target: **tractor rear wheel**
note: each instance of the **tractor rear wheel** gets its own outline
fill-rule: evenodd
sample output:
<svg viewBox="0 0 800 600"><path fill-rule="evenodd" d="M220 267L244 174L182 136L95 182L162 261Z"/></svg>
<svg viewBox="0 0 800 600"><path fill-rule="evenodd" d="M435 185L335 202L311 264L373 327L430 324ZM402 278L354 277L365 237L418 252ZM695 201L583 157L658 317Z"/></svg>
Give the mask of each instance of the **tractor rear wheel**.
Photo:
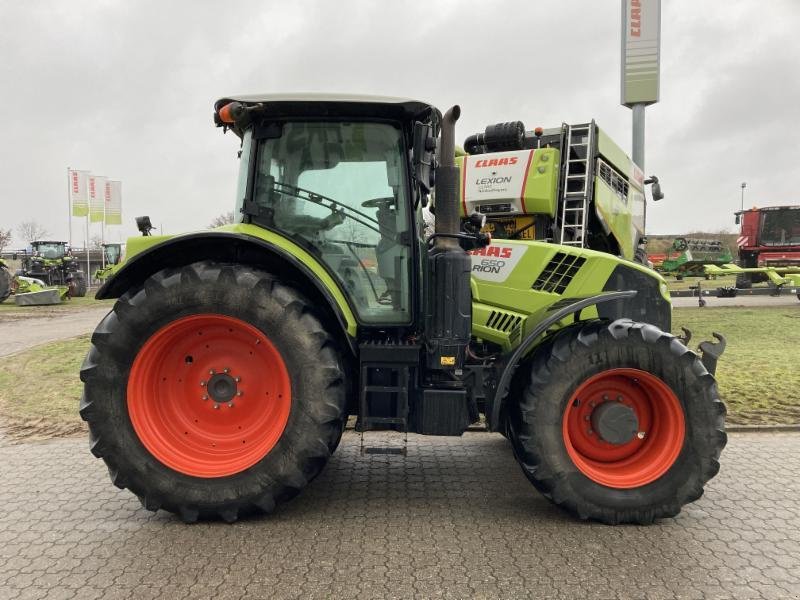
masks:
<svg viewBox="0 0 800 600"><path fill-rule="evenodd" d="M519 401L508 405L508 427L517 460L534 486L552 501L583 518L609 523L650 523L656 518L676 516L682 506L701 497L705 483L719 472L718 458L726 442L724 427L725 408L718 396L715 380L706 370L697 356L675 337L650 325L623 319L612 323L597 321L576 325L560 331L536 350L529 364L527 384Z"/></svg>
<svg viewBox="0 0 800 600"><path fill-rule="evenodd" d="M97 327L81 371L84 388L80 413L89 424L91 452L105 460L114 485L132 490L148 510L164 509L178 514L186 521L219 517L229 522L256 510L270 511L278 503L294 496L321 471L340 440L345 421L345 388L343 362L334 340L314 314L311 305L299 292L263 271L246 266L200 262L182 268L162 270L120 298L109 315Z"/></svg>
<svg viewBox="0 0 800 600"><path fill-rule="evenodd" d="M9 270L4 266L0 265L0 302L5 301L11 294L13 290L12 283L13 285L13 279Z"/></svg>
<svg viewBox="0 0 800 600"><path fill-rule="evenodd" d="M78 271L73 274L68 284L69 292L71 297L85 297L88 289L86 277L82 271Z"/></svg>

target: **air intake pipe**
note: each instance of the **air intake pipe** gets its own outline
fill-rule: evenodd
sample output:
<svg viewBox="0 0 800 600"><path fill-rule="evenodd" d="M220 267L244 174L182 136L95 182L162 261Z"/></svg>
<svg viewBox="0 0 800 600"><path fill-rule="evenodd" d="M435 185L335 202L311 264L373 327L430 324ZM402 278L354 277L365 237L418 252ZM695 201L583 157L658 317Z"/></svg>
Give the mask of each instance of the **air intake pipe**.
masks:
<svg viewBox="0 0 800 600"><path fill-rule="evenodd" d="M469 255L462 249L456 236L460 231L460 186L459 169L455 164L455 123L460 115L460 107L454 106L444 114L442 121L435 184L436 219L434 244L428 255L426 295L426 340L428 369L443 371L459 371L462 367L471 332L471 301L470 278L471 263Z"/></svg>

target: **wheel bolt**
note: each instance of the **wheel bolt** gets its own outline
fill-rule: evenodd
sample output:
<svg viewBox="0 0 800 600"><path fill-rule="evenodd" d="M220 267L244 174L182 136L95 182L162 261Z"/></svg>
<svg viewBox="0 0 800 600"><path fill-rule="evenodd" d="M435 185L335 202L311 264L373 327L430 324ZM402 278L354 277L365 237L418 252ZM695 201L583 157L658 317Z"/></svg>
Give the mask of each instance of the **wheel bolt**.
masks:
<svg viewBox="0 0 800 600"><path fill-rule="evenodd" d="M223 369L223 373L227 374L228 373L230 372L230 369L226 367L226 368Z"/></svg>
<svg viewBox="0 0 800 600"><path fill-rule="evenodd" d="M238 377L234 377L234 381L238 383L239 382L241 381L241 377L237 376Z"/></svg>
<svg viewBox="0 0 800 600"><path fill-rule="evenodd" d="M622 402L623 398L622 395L618 395L616 400L618 401L616 402Z"/></svg>
<svg viewBox="0 0 800 600"><path fill-rule="evenodd" d="M234 405L233 402L228 402L227 406L230 408L233 408Z"/></svg>
<svg viewBox="0 0 800 600"><path fill-rule="evenodd" d="M214 375L215 374L215 370L214 369L210 369L209 372L210 375Z"/></svg>
<svg viewBox="0 0 800 600"><path fill-rule="evenodd" d="M585 415L587 416L584 416L584 420L588 421L590 420L590 416L589 415Z"/></svg>
<svg viewBox="0 0 800 600"><path fill-rule="evenodd" d="M593 435L593 433L594 433L592 429L587 429L587 434L589 435Z"/></svg>
<svg viewBox="0 0 800 600"><path fill-rule="evenodd" d="M236 396L241 396L243 395L243 391L240 390L236 392Z"/></svg>
<svg viewBox="0 0 800 600"><path fill-rule="evenodd" d="M202 387L206 386L207 382L204 380L203 379L200 383L201 388Z"/></svg>
<svg viewBox="0 0 800 600"><path fill-rule="evenodd" d="M604 393L603 397L603 401L608 401L609 399L608 395L605 395Z"/></svg>
<svg viewBox="0 0 800 600"><path fill-rule="evenodd" d="M204 395L200 398L205 401L206 400L208 400L208 395Z"/></svg>
<svg viewBox="0 0 800 600"><path fill-rule="evenodd" d="M217 403L215 403L213 407L215 409L219 409L219 404Z"/></svg>
<svg viewBox="0 0 800 600"><path fill-rule="evenodd" d="M646 436L646 432L642 431L639 431L637 434L637 438L640 439L640 440L645 438Z"/></svg>

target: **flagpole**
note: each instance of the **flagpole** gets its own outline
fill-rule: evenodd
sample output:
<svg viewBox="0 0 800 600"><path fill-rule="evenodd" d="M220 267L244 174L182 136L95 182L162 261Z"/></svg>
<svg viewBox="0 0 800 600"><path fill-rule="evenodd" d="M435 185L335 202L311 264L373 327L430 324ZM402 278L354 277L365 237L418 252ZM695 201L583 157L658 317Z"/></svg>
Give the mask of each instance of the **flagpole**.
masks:
<svg viewBox="0 0 800 600"><path fill-rule="evenodd" d="M67 169L68 181L67 192L67 196L68 204L67 202L68 210L68 232L70 251L72 248L72 239L71 220L72 216L71 203L71 187L70 172L70 168L68 165Z"/></svg>
<svg viewBox="0 0 800 600"><path fill-rule="evenodd" d="M89 224L90 216L87 212L86 221L85 248L86 256L86 275L87 281L91 281L90 267L89 248Z"/></svg>

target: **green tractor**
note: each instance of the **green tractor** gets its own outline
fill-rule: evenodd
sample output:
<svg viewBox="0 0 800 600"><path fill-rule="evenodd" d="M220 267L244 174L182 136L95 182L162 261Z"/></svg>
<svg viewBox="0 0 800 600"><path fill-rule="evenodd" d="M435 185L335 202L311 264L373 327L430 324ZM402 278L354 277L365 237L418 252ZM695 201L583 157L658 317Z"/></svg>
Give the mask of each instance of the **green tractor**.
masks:
<svg viewBox="0 0 800 600"><path fill-rule="evenodd" d="M103 282L117 270L122 260L123 254L122 244L118 243L104 243L102 246L105 266L95 271L94 275L94 279Z"/></svg>
<svg viewBox="0 0 800 600"><path fill-rule="evenodd" d="M38 240L31 242L31 255L26 254L22 256L22 267L18 274L27 277L38 279L51 286L64 286L68 288L70 297L82 297L87 294L88 284L85 273L80 269L78 259L71 255L66 242Z"/></svg>
<svg viewBox="0 0 800 600"><path fill-rule="evenodd" d="M442 115L433 105L413 100L364 96L267 95L223 98L215 104L215 123L241 138L235 223L213 230L174 236L149 236L148 218L136 219L144 236L127 241L127 258L97 293L97 298L118 298L113 310L97 327L80 375L85 385L79 413L89 423L91 452L105 461L114 485L135 492L146 509L172 511L188 522L207 518L231 521L255 511L267 511L298 494L323 468L339 443L348 416L355 415L363 443L374 429L458 437L483 415L488 430L507 436L524 474L545 497L581 518L611 523L644 522L677 514L686 503L696 500L719 468L718 458L725 444L724 415L713 374L725 342L702 342L700 356L671 334L671 304L664 279L645 266L580 245L521 239L491 240L482 213L459 214L463 173L454 162L457 105ZM423 214L435 191L435 225L427 236Z"/></svg>
<svg viewBox="0 0 800 600"><path fill-rule="evenodd" d="M9 296L14 293L15 287L15 279L10 270L7 264L4 260L0 259L0 303L4 302Z"/></svg>

